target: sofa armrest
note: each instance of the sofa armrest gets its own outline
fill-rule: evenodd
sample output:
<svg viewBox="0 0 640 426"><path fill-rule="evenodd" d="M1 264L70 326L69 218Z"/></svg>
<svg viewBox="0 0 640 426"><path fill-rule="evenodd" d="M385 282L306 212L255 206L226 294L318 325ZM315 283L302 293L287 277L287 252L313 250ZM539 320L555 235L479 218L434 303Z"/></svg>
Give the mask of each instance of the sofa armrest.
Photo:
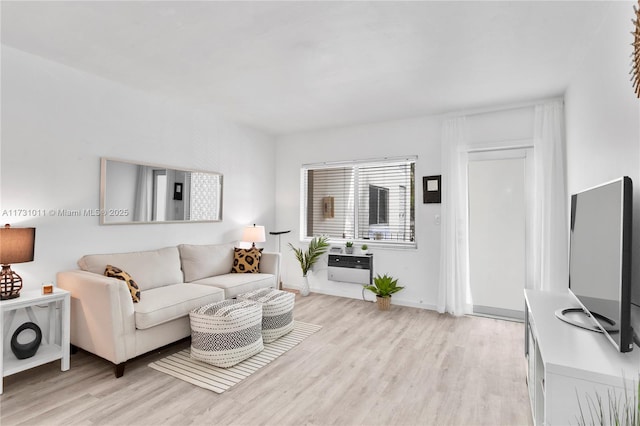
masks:
<svg viewBox="0 0 640 426"><path fill-rule="evenodd" d="M279 286L280 280L280 261L281 257L280 253L272 252L263 252L260 259L260 266L259 268L261 273L267 273L275 275L276 279L276 285Z"/></svg>
<svg viewBox="0 0 640 426"><path fill-rule="evenodd" d="M124 281L81 270L60 272L57 275L57 286L71 292L71 343L79 347L117 364L124 362L135 355L135 317L133 303L127 286Z"/></svg>

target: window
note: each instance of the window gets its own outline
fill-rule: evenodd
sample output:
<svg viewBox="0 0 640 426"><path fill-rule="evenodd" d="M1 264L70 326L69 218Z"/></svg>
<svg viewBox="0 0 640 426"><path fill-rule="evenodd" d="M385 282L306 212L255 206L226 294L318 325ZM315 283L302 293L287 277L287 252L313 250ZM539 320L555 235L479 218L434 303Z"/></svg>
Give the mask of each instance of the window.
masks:
<svg viewBox="0 0 640 426"><path fill-rule="evenodd" d="M303 229L302 234L309 238L314 236L325 235L332 239L359 240L374 240L383 243L415 245L415 206L414 202L415 176L415 157L402 159L309 165L302 167L302 192L303 200L302 223Z"/></svg>
<svg viewBox="0 0 640 426"><path fill-rule="evenodd" d="M373 185L369 185L369 225L387 225L388 221L389 197L389 189Z"/></svg>

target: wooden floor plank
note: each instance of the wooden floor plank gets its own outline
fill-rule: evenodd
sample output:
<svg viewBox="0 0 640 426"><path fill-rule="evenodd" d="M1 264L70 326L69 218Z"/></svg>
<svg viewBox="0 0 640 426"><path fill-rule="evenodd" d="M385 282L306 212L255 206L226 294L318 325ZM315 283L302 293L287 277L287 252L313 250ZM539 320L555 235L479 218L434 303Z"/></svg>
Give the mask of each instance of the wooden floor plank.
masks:
<svg viewBox="0 0 640 426"><path fill-rule="evenodd" d="M0 396L0 422L3 426L24 424L37 425L75 424L82 425L141 425L145 424L188 425L214 424L343 425L532 425L526 386L523 348L524 324L479 317L454 317L414 308L395 306L388 312L379 312L373 303L312 293L309 297L296 296L296 320L324 326L321 330L223 394L216 394L149 368L146 364L188 347L188 341L183 341L128 362L124 377L114 379L111 364L82 350L71 357L71 370L62 373L55 362L4 378L4 394Z"/></svg>

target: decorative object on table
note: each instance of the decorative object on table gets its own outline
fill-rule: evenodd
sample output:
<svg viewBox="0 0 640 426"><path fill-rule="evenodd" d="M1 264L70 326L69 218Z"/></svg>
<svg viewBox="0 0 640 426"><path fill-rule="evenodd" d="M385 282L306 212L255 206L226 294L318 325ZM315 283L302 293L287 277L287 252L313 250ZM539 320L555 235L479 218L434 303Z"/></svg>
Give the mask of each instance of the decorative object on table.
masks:
<svg viewBox="0 0 640 426"><path fill-rule="evenodd" d="M630 72L632 76L632 83L634 92L639 99L640 97L640 0L638 9L634 4L633 8L635 17L632 21L634 25L634 30L632 33L634 36L634 40L632 44L633 48L632 57L632 68Z"/></svg>
<svg viewBox="0 0 640 426"><path fill-rule="evenodd" d="M255 247L255 244L251 249L238 248L234 248L234 258L231 273L260 273L259 267L263 249Z"/></svg>
<svg viewBox="0 0 640 426"><path fill-rule="evenodd" d="M293 348L308 337L321 329L321 326L294 321L294 331L287 334L273 342L264 344L264 350L260 353L241 362L230 368L220 368L191 358L189 349L185 349L179 352L149 364L151 368L192 384L221 394Z"/></svg>
<svg viewBox="0 0 640 426"><path fill-rule="evenodd" d="M302 270L303 278L303 286L300 291L301 296L308 296L310 291L307 273L322 255L328 250L329 246L327 237L315 237L310 241L308 249L305 251L295 247L289 242L289 247L293 250Z"/></svg>
<svg viewBox="0 0 640 426"><path fill-rule="evenodd" d="M42 293L43 295L48 294L52 294L53 292L53 284L43 284L42 287Z"/></svg>
<svg viewBox="0 0 640 426"><path fill-rule="evenodd" d="M432 176L427 176L423 177L423 203L441 203L441 175L436 175Z"/></svg>
<svg viewBox="0 0 640 426"><path fill-rule="evenodd" d="M2 266L2 270L0 274L0 300L5 300L19 297L19 294L22 287L22 278L16 273L12 271L10 264L29 262L33 261L34 257L35 228L11 228L9 224L5 224L4 228L0 228L0 263Z"/></svg>
<svg viewBox="0 0 640 426"><path fill-rule="evenodd" d="M325 219L334 218L334 197L323 197L323 218Z"/></svg>
<svg viewBox="0 0 640 426"><path fill-rule="evenodd" d="M382 277L379 273L373 280L374 284L365 286L364 288L373 292L376 296L378 309L385 311L390 309L391 299L391 295L403 289L404 287L396 285L398 280L385 274Z"/></svg>
<svg viewBox="0 0 640 426"><path fill-rule="evenodd" d="M349 241L348 240L345 244L345 253L348 254L353 254L353 242Z"/></svg>
<svg viewBox="0 0 640 426"><path fill-rule="evenodd" d="M70 292L60 288L55 288L55 293L42 295L37 291L26 291L21 293L20 298L0 303L0 334L2 338L0 345L0 357L3 367L0 371L0 395L3 395L3 378L44 364L49 364L48 368L54 365L53 361L60 360L60 371L68 371L70 366ZM24 321L23 319L25 315L37 324L37 320L41 313L46 314L44 333L42 335L42 345L32 357L25 359L19 359L12 354L10 345L11 335ZM28 333L21 334L18 342L24 344L25 340L30 339L35 332L27 329Z"/></svg>
<svg viewBox="0 0 640 426"><path fill-rule="evenodd" d="M238 300L246 300L256 302L262 306L262 335L264 343L270 343L283 336L293 330L294 325L293 318L293 313L295 301L295 294L270 288L264 288L236 296Z"/></svg>
<svg viewBox="0 0 640 426"><path fill-rule="evenodd" d="M228 368L262 351L263 347L263 340L261 331L262 317L262 306L256 302L245 300L230 299L213 303L194 309L189 313L191 329L191 357L198 360L220 367Z"/></svg>
<svg viewBox="0 0 640 426"><path fill-rule="evenodd" d="M361 247L361 252L366 255L368 251L368 246L367 244L363 244Z"/></svg>
<svg viewBox="0 0 640 426"><path fill-rule="evenodd" d="M42 332L39 326L32 322L28 322L19 326L13 334L10 342L11 349L17 359L25 359L33 357L36 353L40 345L42 338ZM19 343L18 339L21 334L29 329L35 333L35 337L33 340L26 343Z"/></svg>
<svg viewBox="0 0 640 426"><path fill-rule="evenodd" d="M256 226L254 223L253 226L249 226L244 229L241 241L246 242L252 242L252 247L256 247L255 242L265 242L266 240L265 230L264 226Z"/></svg>

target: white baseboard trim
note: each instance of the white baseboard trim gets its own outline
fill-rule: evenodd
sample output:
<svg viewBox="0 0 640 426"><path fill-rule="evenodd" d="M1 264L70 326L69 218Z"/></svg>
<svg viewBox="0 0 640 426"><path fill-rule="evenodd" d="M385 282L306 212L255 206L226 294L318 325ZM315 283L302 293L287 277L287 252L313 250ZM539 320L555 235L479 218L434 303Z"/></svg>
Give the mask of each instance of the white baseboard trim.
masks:
<svg viewBox="0 0 640 426"><path fill-rule="evenodd" d="M508 320L520 322L524 322L524 311L497 308L478 305L473 305L473 313L470 315L483 316Z"/></svg>
<svg viewBox="0 0 640 426"><path fill-rule="evenodd" d="M436 311L437 309L435 305L416 302L408 300L404 300L393 295L392 300L392 304L395 305L410 307ZM315 287L311 287L310 290L313 292L327 295L350 298L355 299L362 300L362 297L355 297L352 292L344 292L333 290L328 290ZM365 297L367 301L371 302L375 302L375 296L370 292L365 292Z"/></svg>

